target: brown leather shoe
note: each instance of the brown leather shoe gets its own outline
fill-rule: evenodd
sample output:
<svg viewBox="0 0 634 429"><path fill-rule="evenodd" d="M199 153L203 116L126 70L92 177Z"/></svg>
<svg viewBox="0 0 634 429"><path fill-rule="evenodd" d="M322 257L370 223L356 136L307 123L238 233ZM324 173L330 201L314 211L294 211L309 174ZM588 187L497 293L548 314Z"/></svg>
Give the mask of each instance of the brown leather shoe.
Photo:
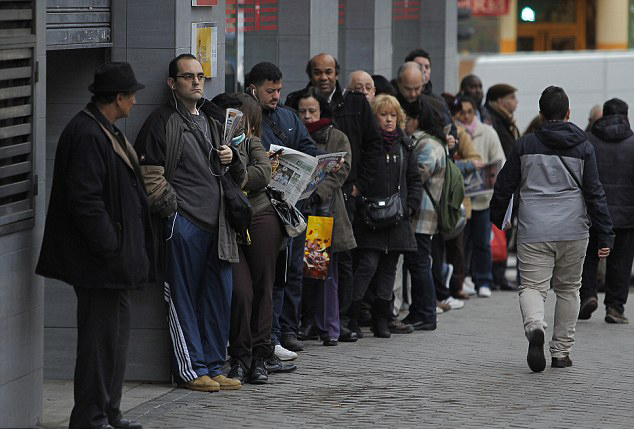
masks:
<svg viewBox="0 0 634 429"><path fill-rule="evenodd" d="M210 379L218 384L219 384L219 390L236 390L241 389L242 385L239 380L227 378L221 374Z"/></svg>
<svg viewBox="0 0 634 429"><path fill-rule="evenodd" d="M437 307L443 310L443 312L447 312L451 310L451 306L440 301L437 301Z"/></svg>
<svg viewBox="0 0 634 429"><path fill-rule="evenodd" d="M205 375L192 380L178 385L179 388L185 388L191 390L197 391L212 392L216 392L220 390L220 384L209 377L209 376Z"/></svg>

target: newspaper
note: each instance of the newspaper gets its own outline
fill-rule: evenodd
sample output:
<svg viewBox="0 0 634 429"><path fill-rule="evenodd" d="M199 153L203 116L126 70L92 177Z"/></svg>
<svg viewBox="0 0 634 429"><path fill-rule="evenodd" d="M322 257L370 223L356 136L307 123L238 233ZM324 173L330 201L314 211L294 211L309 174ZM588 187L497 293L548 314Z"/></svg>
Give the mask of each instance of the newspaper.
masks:
<svg viewBox="0 0 634 429"><path fill-rule="evenodd" d="M223 145L230 146L231 141L235 136L235 134L238 130L243 114L240 110L229 108L226 111L223 139Z"/></svg>
<svg viewBox="0 0 634 429"><path fill-rule="evenodd" d="M283 192L285 200L291 205L295 205L298 201L309 197L315 190L324 177L336 166L340 159L346 155L346 152L330 153L314 157L287 147L275 145L271 145L269 149L273 152L282 151L279 157L279 164L273 172L270 185L275 189Z"/></svg>
<svg viewBox="0 0 634 429"><path fill-rule="evenodd" d="M464 177L465 197L471 197L484 194L492 194L498 172L499 172L502 166L502 161L495 161L484 165L483 167L473 172L468 174Z"/></svg>
<svg viewBox="0 0 634 429"><path fill-rule="evenodd" d="M513 193L510 200L506 210L502 225L502 230L506 230L510 228L512 224L512 215L514 200L514 195Z"/></svg>

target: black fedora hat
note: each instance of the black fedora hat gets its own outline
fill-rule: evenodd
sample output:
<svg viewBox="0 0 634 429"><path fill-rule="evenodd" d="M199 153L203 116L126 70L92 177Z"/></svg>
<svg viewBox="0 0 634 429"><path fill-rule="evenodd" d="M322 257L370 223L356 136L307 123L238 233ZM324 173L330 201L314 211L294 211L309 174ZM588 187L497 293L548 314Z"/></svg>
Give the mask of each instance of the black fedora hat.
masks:
<svg viewBox="0 0 634 429"><path fill-rule="evenodd" d="M87 88L93 93L113 93L137 91L146 87L137 81L135 77L134 72L130 64L126 62L112 62L105 63L97 67L94 74L94 82Z"/></svg>

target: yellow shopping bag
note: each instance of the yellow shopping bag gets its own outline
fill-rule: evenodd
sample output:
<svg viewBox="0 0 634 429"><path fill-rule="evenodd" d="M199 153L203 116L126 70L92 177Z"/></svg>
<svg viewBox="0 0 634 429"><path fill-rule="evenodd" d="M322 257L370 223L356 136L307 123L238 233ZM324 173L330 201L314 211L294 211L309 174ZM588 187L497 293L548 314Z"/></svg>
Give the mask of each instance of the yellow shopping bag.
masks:
<svg viewBox="0 0 634 429"><path fill-rule="evenodd" d="M333 227L334 221L333 217L312 216L308 216L308 220L306 232L306 238L304 252L304 265L303 272L305 277L313 278L322 280L326 278L330 257Z"/></svg>

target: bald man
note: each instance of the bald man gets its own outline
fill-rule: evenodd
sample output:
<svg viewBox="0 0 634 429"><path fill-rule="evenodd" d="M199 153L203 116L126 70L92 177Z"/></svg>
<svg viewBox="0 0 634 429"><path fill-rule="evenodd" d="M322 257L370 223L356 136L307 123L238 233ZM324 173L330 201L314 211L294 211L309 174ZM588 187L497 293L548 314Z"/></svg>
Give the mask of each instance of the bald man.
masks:
<svg viewBox="0 0 634 429"><path fill-rule="evenodd" d="M414 102L422 93L425 84L424 75L419 64L412 61L410 61L405 63L399 68L397 76L397 85L399 94L403 100L409 103Z"/></svg>
<svg viewBox="0 0 634 429"><path fill-rule="evenodd" d="M306 71L309 81L307 87L314 87L328 100L332 108L334 120L338 128L348 136L352 154L352 164L350 173L342 188L350 221L354 223L356 204L356 198L360 196L373 185L373 176L379 161L384 155L381 134L369 104L364 94L354 91L343 92L338 81L340 69L336 59L331 54L321 53L308 60ZM347 319L346 314L352 298L352 259L350 251L340 252L338 263L340 316L342 328L339 341L356 341L357 335L352 335L347 328ZM286 102L287 106L297 109L297 98L301 90L288 95Z"/></svg>
<svg viewBox="0 0 634 429"><path fill-rule="evenodd" d="M366 72L362 70L357 70L349 74L346 84L346 89L349 91L354 91L359 92L364 94L368 102L371 104L375 96L376 89L371 75Z"/></svg>

